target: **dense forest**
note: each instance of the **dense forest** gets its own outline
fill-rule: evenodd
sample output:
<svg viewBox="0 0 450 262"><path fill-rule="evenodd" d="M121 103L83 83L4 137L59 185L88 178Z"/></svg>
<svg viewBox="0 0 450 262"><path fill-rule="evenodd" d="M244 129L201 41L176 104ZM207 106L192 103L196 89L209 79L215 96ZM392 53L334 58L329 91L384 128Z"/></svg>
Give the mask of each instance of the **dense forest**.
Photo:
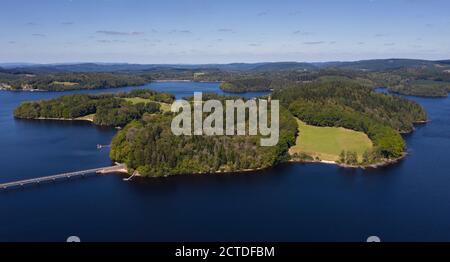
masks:
<svg viewBox="0 0 450 262"><path fill-rule="evenodd" d="M450 90L450 70L445 67L432 67L411 68L404 68L383 72L373 72L367 75L367 78L372 79L377 86L387 87L391 92L406 95L430 97L447 97Z"/></svg>
<svg viewBox="0 0 450 262"><path fill-rule="evenodd" d="M132 74L110 73L57 73L55 74L34 75L26 74L22 75L6 74L0 75L0 82L2 82L5 87L8 86L8 89L15 90L34 90L57 91L61 91L81 89L117 88L118 87L143 85L151 80L140 75Z"/></svg>
<svg viewBox="0 0 450 262"><path fill-rule="evenodd" d="M220 87L223 91L228 92L237 93L252 92L265 91L269 91L272 89L271 86L271 80L267 78L256 78L250 79L246 78L248 79L243 79L233 80L226 82L222 83Z"/></svg>
<svg viewBox="0 0 450 262"><path fill-rule="evenodd" d="M251 170L270 167L289 158L288 149L294 144L297 131L297 125L293 117L285 108L280 111L280 136L278 144L272 147L260 147L260 136L173 136L170 126L172 118L170 115L145 115L141 120L133 121L117 134L113 140L110 156L112 160L126 163L129 168L137 171L144 176L164 176L181 174L226 172Z"/></svg>
<svg viewBox="0 0 450 262"><path fill-rule="evenodd" d="M388 125L398 131L403 133L412 131L414 123L425 121L427 117L426 113L421 106L414 102L409 100L394 96L376 93L370 88L358 84L351 81L335 81L333 82L316 82L296 85L279 91L275 91L273 97L282 101L285 105L289 105L294 101L300 99L316 102L321 102L325 101L334 103L338 105L344 106L367 115L375 120Z"/></svg>
<svg viewBox="0 0 450 262"><path fill-rule="evenodd" d="M50 100L23 103L15 110L14 115L16 118L27 119L52 118L57 119L74 119L94 114L93 121L95 124L105 126L123 126L135 119L139 119L146 113L153 113L160 112L160 104L157 102L171 103L174 99L173 95L161 93L148 90L135 90L129 93L94 95L81 94L69 95ZM132 98L138 97L149 100L145 103L132 103L123 98Z"/></svg>

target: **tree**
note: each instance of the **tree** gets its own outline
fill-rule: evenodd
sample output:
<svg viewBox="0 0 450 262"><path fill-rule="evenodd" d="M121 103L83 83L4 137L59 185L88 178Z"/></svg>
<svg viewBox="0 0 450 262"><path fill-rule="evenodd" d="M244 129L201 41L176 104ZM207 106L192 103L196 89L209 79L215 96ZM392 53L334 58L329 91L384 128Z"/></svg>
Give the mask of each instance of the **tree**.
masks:
<svg viewBox="0 0 450 262"><path fill-rule="evenodd" d="M345 150L342 150L339 156L339 162L342 163L346 163L346 154Z"/></svg>
<svg viewBox="0 0 450 262"><path fill-rule="evenodd" d="M350 165L357 165L358 163L357 157L357 153L353 151L348 151L346 155L346 163Z"/></svg>

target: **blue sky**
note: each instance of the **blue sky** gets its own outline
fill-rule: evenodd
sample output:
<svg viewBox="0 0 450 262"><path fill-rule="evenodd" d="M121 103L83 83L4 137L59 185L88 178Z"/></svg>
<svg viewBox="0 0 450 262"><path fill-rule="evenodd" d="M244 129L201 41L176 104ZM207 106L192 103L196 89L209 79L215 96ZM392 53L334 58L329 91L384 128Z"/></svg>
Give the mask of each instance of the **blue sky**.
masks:
<svg viewBox="0 0 450 262"><path fill-rule="evenodd" d="M450 1L444 0L235 0L220 1L214 0L9 0L1 0L0 31L0 62L62 63L67 62L118 62L141 63L214 63L280 61L324 61L353 60L396 57L401 58L450 59Z"/></svg>

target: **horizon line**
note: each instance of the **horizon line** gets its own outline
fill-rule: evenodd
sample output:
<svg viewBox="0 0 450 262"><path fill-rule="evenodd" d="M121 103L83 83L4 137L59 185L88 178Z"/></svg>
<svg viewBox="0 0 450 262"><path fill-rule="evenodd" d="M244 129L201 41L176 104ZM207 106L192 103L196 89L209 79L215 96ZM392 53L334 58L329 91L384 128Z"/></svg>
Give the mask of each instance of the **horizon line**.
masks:
<svg viewBox="0 0 450 262"><path fill-rule="evenodd" d="M77 62L0 62L0 65L12 65L16 64L29 65L72 65L81 64L114 65L124 64L129 65L187 65L185 66L194 65L219 65L242 64L249 64L288 63L304 63L309 64L332 63L360 62L363 61L400 60L413 60L433 62L448 61L450 58L436 59L428 59L392 57L390 58L380 58L352 60L328 60L307 62L307 61L292 61L287 60L271 61L249 62L231 62L191 63L146 63L124 62L97 62L93 61Z"/></svg>

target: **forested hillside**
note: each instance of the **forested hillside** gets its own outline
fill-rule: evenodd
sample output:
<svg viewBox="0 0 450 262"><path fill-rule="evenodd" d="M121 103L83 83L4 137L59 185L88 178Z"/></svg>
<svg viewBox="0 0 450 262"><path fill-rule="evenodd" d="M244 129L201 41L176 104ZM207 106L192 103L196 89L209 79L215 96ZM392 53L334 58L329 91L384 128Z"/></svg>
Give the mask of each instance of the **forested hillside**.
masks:
<svg viewBox="0 0 450 262"><path fill-rule="evenodd" d="M64 96L51 100L28 102L23 103L15 110L14 115L16 118L29 119L49 118L56 119L74 119L94 114L93 121L95 124L105 126L123 126L135 119L140 119L144 113L153 113L160 112L160 105L158 102L168 103L172 102L174 98L172 95L154 92L149 90L136 90L129 93L97 95L89 95L81 94ZM124 98L133 98L138 97L149 101L145 103L131 103Z"/></svg>
<svg viewBox="0 0 450 262"><path fill-rule="evenodd" d="M335 81L333 82L317 82L297 85L274 92L273 97L282 101L285 105L289 105L294 101L300 99L315 102L325 102L347 107L364 114L380 122L388 125L400 132L411 132L413 129L413 123L418 122L425 121L427 117L425 112L422 107L415 102L409 100L394 96L376 93L370 88L359 85L353 82L345 81Z"/></svg>
<svg viewBox="0 0 450 262"><path fill-rule="evenodd" d="M270 167L280 162L288 159L288 149L294 144L297 131L297 125L292 115L287 110L282 109L280 115L280 136L278 144L272 147L260 147L260 136L173 136L170 126L172 117L167 115L146 115L140 120L132 122L119 132L113 140L110 156L112 160L126 163L128 167L139 172L142 176L164 176L180 174L227 172L251 170Z"/></svg>
<svg viewBox="0 0 450 262"><path fill-rule="evenodd" d="M112 73L58 73L54 74L33 75L29 74L6 74L0 75L0 83L8 85L10 90L34 90L57 91L61 91L83 89L114 88L128 86L136 86L143 85L151 80L150 79L134 74Z"/></svg>

